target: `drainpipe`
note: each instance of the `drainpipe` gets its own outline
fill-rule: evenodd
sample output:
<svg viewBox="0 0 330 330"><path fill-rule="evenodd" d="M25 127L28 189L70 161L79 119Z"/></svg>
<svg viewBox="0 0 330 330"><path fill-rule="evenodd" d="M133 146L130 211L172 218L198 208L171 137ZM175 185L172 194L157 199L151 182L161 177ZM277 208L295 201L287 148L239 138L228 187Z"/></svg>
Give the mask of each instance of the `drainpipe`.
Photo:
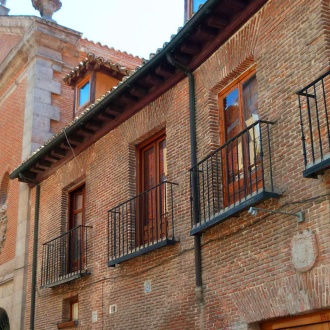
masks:
<svg viewBox="0 0 330 330"><path fill-rule="evenodd" d="M197 164L197 149L196 126L196 121L195 92L195 81L192 72L182 65L174 60L172 56L168 52L167 59L169 63L187 75L189 82L189 100L190 122L190 140L191 168L195 168ZM195 265L196 292L196 296L201 302L203 297L202 279L201 256L201 234L195 234L194 237ZM192 210L193 222L195 225L199 223L200 219L199 218L198 191L197 182L198 184L196 169L192 173L191 181L192 191Z"/></svg>
<svg viewBox="0 0 330 330"><path fill-rule="evenodd" d="M38 244L38 238L39 220L40 198L40 185L37 183L25 177L19 172L19 177L21 181L30 184L34 184L36 189L35 205L34 228L33 254L32 266L31 295L30 319L30 330L35 330L35 308L36 296L37 274L37 266Z"/></svg>

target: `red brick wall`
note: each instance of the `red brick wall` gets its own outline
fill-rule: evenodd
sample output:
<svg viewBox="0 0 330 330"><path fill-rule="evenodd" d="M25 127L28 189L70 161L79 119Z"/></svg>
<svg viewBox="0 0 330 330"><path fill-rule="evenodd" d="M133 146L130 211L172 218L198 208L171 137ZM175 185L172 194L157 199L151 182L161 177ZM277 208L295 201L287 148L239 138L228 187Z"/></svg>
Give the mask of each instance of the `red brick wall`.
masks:
<svg viewBox="0 0 330 330"><path fill-rule="evenodd" d="M14 75L8 83L8 88L4 88L0 93L0 144L0 183L21 161L22 140L23 132L23 125L25 106L26 82L26 78L19 78L24 70L22 67L21 70ZM8 219L6 237L5 243L0 255L0 264L6 263L15 257L18 210L18 203L19 183L16 181L9 181L7 202L8 208L7 213ZM12 83L18 81L17 87ZM13 85L16 87L10 90Z"/></svg>
<svg viewBox="0 0 330 330"><path fill-rule="evenodd" d="M323 28L326 23L326 1L307 1L271 0L254 17L195 72L197 117L198 155L199 161L219 144L219 118L217 98L222 89L252 65L256 66L258 85L260 118L276 122L271 129L274 175L274 184L281 196L278 200L269 200L257 206L295 212L302 210L306 211L306 221L299 225L293 217L264 214L254 217L244 212L208 230L202 237L202 266L204 293L203 302L199 303L195 295L195 284L193 238L189 234L190 227L189 176L190 161L188 83L186 79L157 100L115 129L44 182L41 186L41 199L38 278L40 282L41 244L59 235L66 218L61 199L64 190L74 183L86 181L86 225L92 225L92 244L89 258L92 275L55 288L38 290L36 329L47 329L62 320L62 300L79 294L79 316L81 328L104 329L247 329L247 325L267 319L330 307L330 302L326 295L330 270L329 213L328 191L330 182L328 173L316 180L302 178L303 162L300 134L298 105L296 92L328 69L329 61L329 36ZM174 246L163 248L125 262L114 268L107 268L107 210L132 197L135 191L135 145L165 126L167 137L169 180L180 184L175 191L175 230L181 241ZM313 268L305 273L299 273L293 266L291 259L292 237L304 230L309 230L316 235L319 256ZM144 294L144 283L151 280L152 292ZM109 307L112 303L117 305L117 313L109 315ZM92 311L98 311L98 322L91 323Z"/></svg>

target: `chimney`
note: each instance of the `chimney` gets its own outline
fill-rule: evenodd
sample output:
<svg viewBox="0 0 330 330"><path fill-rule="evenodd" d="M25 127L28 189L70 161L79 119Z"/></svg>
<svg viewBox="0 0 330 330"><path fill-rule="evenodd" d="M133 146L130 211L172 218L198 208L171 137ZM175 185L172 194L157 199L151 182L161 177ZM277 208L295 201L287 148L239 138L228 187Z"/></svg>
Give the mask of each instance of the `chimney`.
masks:
<svg viewBox="0 0 330 330"><path fill-rule="evenodd" d="M40 12L40 14L42 18L50 21L55 22L52 18L53 14L61 8L62 4L60 0L32 0L33 7ZM4 1L2 0L0 0L0 1Z"/></svg>
<svg viewBox="0 0 330 330"><path fill-rule="evenodd" d="M0 0L0 16L7 16L9 12L9 10L6 6L5 8L6 2L6 0Z"/></svg>

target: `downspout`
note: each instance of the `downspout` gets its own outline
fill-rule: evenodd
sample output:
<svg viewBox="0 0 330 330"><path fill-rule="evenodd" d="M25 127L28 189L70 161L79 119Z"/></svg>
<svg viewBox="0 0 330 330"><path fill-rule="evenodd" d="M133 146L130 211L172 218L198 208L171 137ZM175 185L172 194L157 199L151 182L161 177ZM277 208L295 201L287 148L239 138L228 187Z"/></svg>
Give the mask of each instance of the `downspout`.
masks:
<svg viewBox="0 0 330 330"><path fill-rule="evenodd" d="M195 94L195 83L194 74L185 67L179 63L174 60L172 56L168 52L167 59L169 63L187 75L189 82L189 101L190 123L190 140L191 168L194 168L191 179L192 195L192 210L193 222L195 225L199 223L199 213L197 177L197 173L195 167L197 164L197 152L196 117ZM196 296L201 302L203 298L202 277L202 273L201 246L201 234L199 233L194 236L195 265Z"/></svg>
<svg viewBox="0 0 330 330"><path fill-rule="evenodd" d="M40 198L40 185L37 183L25 177L19 172L19 177L21 181L27 183L35 185L36 189L35 205L34 228L34 234L32 264L32 269L31 292L31 296L30 319L30 330L35 330L35 311L36 295L37 273L37 266L38 244L38 238L39 220Z"/></svg>

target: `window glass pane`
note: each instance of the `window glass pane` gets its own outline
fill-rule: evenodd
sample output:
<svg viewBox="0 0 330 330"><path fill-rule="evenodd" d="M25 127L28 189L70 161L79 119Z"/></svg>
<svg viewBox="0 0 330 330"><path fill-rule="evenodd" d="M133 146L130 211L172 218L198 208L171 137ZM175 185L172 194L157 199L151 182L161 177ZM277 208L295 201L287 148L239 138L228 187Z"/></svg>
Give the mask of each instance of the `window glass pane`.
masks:
<svg viewBox="0 0 330 330"><path fill-rule="evenodd" d="M244 116L246 123L247 126L251 125L251 124L259 119L258 114L258 101L257 80L255 75L252 77L243 84L243 102Z"/></svg>
<svg viewBox="0 0 330 330"><path fill-rule="evenodd" d="M166 157L167 153L166 144L166 140L162 140L159 144L159 177L160 175L159 181L160 183L166 181L167 177L167 162Z"/></svg>
<svg viewBox="0 0 330 330"><path fill-rule="evenodd" d="M83 195L81 194L77 195L75 197L75 205L74 210L78 210L82 209L83 205Z"/></svg>
<svg viewBox="0 0 330 330"><path fill-rule="evenodd" d="M80 86L79 93L79 106L81 106L87 102L89 101L90 95L90 83L88 80L81 88Z"/></svg>
<svg viewBox="0 0 330 330"><path fill-rule="evenodd" d="M78 213L73 216L74 220L74 227L76 227L82 225L82 213Z"/></svg>
<svg viewBox="0 0 330 330"><path fill-rule="evenodd" d="M198 9L200 5L205 3L207 1L205 0L193 0L193 13L195 13Z"/></svg>
<svg viewBox="0 0 330 330"><path fill-rule="evenodd" d="M258 101L257 80L255 75L244 83L242 88L243 98L243 104L244 118L246 127L250 126L259 119L258 112ZM248 142L249 158L250 168L254 170L254 165L258 164L260 160L260 125L256 125L249 129Z"/></svg>
<svg viewBox="0 0 330 330"><path fill-rule="evenodd" d="M144 151L144 169L143 167L144 173L144 185L143 190L147 190L155 186L155 171L155 153L154 148L153 146L148 149Z"/></svg>
<svg viewBox="0 0 330 330"><path fill-rule="evenodd" d="M71 306L72 320L78 320L79 315L78 314L78 302L73 302Z"/></svg>
<svg viewBox="0 0 330 330"><path fill-rule="evenodd" d="M223 98L223 106L225 114L225 127L226 141L230 140L232 138L237 135L240 131L240 124L239 103L238 88L236 88Z"/></svg>

